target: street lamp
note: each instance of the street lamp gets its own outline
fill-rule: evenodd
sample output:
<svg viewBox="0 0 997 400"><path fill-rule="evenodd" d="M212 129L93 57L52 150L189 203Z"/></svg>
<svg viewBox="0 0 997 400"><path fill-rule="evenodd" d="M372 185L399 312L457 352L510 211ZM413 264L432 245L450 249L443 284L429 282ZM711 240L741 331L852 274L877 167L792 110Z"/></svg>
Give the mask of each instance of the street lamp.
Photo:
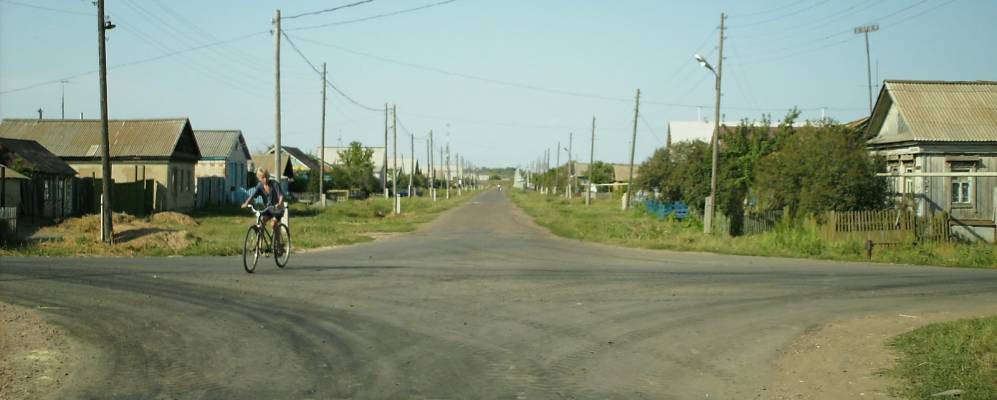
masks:
<svg viewBox="0 0 997 400"><path fill-rule="evenodd" d="M721 19L720 32L721 37L719 50L718 65L716 69L701 55L697 54L693 57L702 67L709 70L715 77L715 116L714 120L715 126L711 140L712 154L711 181L711 190L710 195L706 200L704 206L704 234L711 234L713 231L713 221L718 182L717 183L718 150L718 146L720 130L720 113L721 91L723 56L723 44L724 22L725 17L722 13Z"/></svg>

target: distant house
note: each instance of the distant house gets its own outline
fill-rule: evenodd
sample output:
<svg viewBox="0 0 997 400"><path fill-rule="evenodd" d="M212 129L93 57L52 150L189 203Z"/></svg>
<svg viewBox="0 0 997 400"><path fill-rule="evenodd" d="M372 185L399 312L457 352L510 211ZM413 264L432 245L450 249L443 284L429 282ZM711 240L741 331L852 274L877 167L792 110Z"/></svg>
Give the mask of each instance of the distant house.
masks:
<svg viewBox="0 0 997 400"><path fill-rule="evenodd" d="M275 159L274 154L270 153L268 154L260 154L252 155L250 162L250 173L255 175L255 169L263 168L269 171L272 177L276 177L278 174L274 173ZM295 172L292 164L287 154L282 152L281 155L282 166L280 175L283 179L292 180L295 176Z"/></svg>
<svg viewBox="0 0 997 400"><path fill-rule="evenodd" d="M195 187L199 204L226 202L235 203L241 201L234 196L240 188L245 188L248 183L248 167L251 157L243 135L240 130L195 130L194 135L201 153L201 160L195 165L195 177L199 178L197 183L210 182L210 188ZM215 179L199 179L201 178L217 178Z"/></svg>
<svg viewBox="0 0 997 400"><path fill-rule="evenodd" d="M29 180L28 177L10 168L3 164L0 164L0 208L13 207L19 207L21 199L21 188L23 183Z"/></svg>
<svg viewBox="0 0 997 400"><path fill-rule="evenodd" d="M886 158L886 171L897 175L891 182L893 191L901 198L907 198L919 215L948 212L957 225L952 231L963 236L990 241L994 241L995 207L997 200L997 177L973 174L997 171L997 82L977 81L971 82L915 81L887 80L880 93L876 105L866 128L867 146L872 152ZM927 176L923 174L938 174L943 176Z"/></svg>
<svg viewBox="0 0 997 400"><path fill-rule="evenodd" d="M0 163L5 167L13 167L17 170L6 169L4 176L28 178L18 180L4 179L4 202L7 207L18 206L18 215L47 218L62 218L72 214L74 204L73 179L76 173L68 164L47 150L35 141L4 138L0 138ZM16 193L18 197L15 201L8 203L8 195ZM7 188L7 184L19 184L17 188Z"/></svg>
<svg viewBox="0 0 997 400"><path fill-rule="evenodd" d="M125 120L109 120L110 155L112 166L111 176L116 183L151 180L155 182L152 205L154 211L173 210L186 210L194 207L194 169L201 156L189 120L183 118L171 119ZM5 119L0 124L0 137L6 138L34 140L67 163L82 177L95 177L99 179L102 175L101 156L101 122L97 120L65 120Z"/></svg>
<svg viewBox="0 0 997 400"><path fill-rule="evenodd" d="M295 147L286 146L282 146L283 151L289 158L292 168L296 174L302 174L306 175L312 171L318 171L320 167L320 161L315 157L310 155ZM272 147L266 153L271 155L275 152Z"/></svg>

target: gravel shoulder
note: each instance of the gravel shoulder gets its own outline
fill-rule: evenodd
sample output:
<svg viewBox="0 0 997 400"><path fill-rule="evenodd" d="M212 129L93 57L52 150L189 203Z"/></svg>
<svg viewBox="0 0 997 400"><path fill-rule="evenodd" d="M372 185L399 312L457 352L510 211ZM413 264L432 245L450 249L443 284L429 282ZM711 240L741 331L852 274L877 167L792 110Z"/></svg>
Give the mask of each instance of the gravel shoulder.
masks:
<svg viewBox="0 0 997 400"><path fill-rule="evenodd" d="M47 397L56 391L65 382L73 378L74 367L79 363L80 357L76 346L71 343L63 330L45 321L38 311L22 307L0 303L0 360L0 399L34 399Z"/></svg>

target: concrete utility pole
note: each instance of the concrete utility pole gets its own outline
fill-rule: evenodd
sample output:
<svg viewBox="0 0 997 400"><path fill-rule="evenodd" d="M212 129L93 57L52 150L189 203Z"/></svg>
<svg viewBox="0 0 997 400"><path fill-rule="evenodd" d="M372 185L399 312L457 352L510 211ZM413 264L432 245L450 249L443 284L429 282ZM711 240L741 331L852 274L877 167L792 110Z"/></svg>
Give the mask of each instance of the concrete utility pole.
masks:
<svg viewBox="0 0 997 400"><path fill-rule="evenodd" d="M544 165L544 177L545 175L544 184L544 194L550 194L550 184L547 179L550 170L549 155L549 148L545 150Z"/></svg>
<svg viewBox="0 0 997 400"><path fill-rule="evenodd" d="M281 141L281 100L280 77L281 16L281 12L277 8L274 20L275 28L275 127L274 167L273 174L277 178L277 182L280 183L282 174L281 165L281 154L282 150Z"/></svg>
<svg viewBox="0 0 997 400"><path fill-rule="evenodd" d="M572 194L573 188L572 181L574 177L574 169L572 163L573 139L573 131L569 135L568 161L567 170L568 178L567 183L566 198L570 200L572 198L573 192Z"/></svg>
<svg viewBox="0 0 997 400"><path fill-rule="evenodd" d="M414 134L410 133L411 156L410 165L410 177L408 185L408 197L413 197L413 181L415 173L415 163L414 140Z"/></svg>
<svg viewBox="0 0 997 400"><path fill-rule="evenodd" d="M66 80L60 80L61 88L61 119L65 120L65 84L67 83L71 83L70 81Z"/></svg>
<svg viewBox="0 0 997 400"><path fill-rule="evenodd" d="M392 114L393 156L392 167L393 171L392 176L392 196L394 199L394 214L400 214L400 199L397 192L397 179L398 175L397 160L397 112L396 105L392 105Z"/></svg>
<svg viewBox="0 0 997 400"><path fill-rule="evenodd" d="M589 184L587 189L586 198L586 205L591 204L592 187L593 183L594 151L595 125L596 118L593 115L592 122L591 144L590 147L590 162L588 168L588 180Z"/></svg>
<svg viewBox="0 0 997 400"><path fill-rule="evenodd" d="M445 160L444 153L444 149L442 145L439 149L439 156L440 162L439 169L442 175L442 180L446 180L447 176L447 174L443 169L443 164ZM449 187L447 187L447 194L446 198L449 199Z"/></svg>
<svg viewBox="0 0 997 400"><path fill-rule="evenodd" d="M385 103L384 110L385 114L384 123L384 145L383 158L381 178L383 191L385 199L389 198L389 193L386 184L387 174L388 168L387 160L388 138L388 113L389 109L387 103Z"/></svg>
<svg viewBox="0 0 997 400"><path fill-rule="evenodd" d="M871 32L875 32L879 30L879 24L871 24L854 28L854 34L863 34L865 37L865 43L867 59L867 76L869 96L869 105L870 115L873 110L874 105L873 96L873 87L871 77L871 63L870 56L869 33Z"/></svg>
<svg viewBox="0 0 997 400"><path fill-rule="evenodd" d="M321 131L320 154L319 185L318 186L319 190L320 203L323 208L326 206L326 199L324 187L324 171L326 163L325 162L325 128L326 122L327 78L326 62L323 62L322 77L322 94Z"/></svg>
<svg viewBox="0 0 997 400"><path fill-rule="evenodd" d="M101 229L101 240L106 243L113 244L113 225L111 201L111 169L109 143L108 106L107 95L107 75L105 37L106 29L113 29L114 25L105 19L104 0L98 0L98 25L99 57L100 103L101 121L101 148L102 164Z"/></svg>
<svg viewBox="0 0 997 400"><path fill-rule="evenodd" d="M449 143L447 143L446 148L446 171L447 189L447 193L446 198L449 199L450 197L452 177L451 172L451 167L450 150Z"/></svg>
<svg viewBox="0 0 997 400"><path fill-rule="evenodd" d="M461 160L459 153L456 153L455 156L456 167L458 196L462 196L462 192L464 184L463 179L463 170Z"/></svg>
<svg viewBox="0 0 997 400"><path fill-rule="evenodd" d="M624 209L629 209L633 200L634 195L633 172L634 167L635 147L637 127L637 123L639 116L639 110L640 88L637 89L636 97L634 119L632 134L628 181L626 195L626 200L624 203Z"/></svg>
<svg viewBox="0 0 997 400"><path fill-rule="evenodd" d="M713 220L715 212L718 181L717 170L718 166L718 162L720 126L720 111L722 93L721 89L722 81L722 68L724 59L723 55L724 45L725 23L726 15L722 13L720 25L720 39L718 61L715 73L716 77L715 88L715 110L714 121L715 127L712 139L711 195L707 200L704 209L704 233L709 234L713 233Z"/></svg>
<svg viewBox="0 0 997 400"><path fill-rule="evenodd" d="M560 143L558 140L556 149L555 166L555 172L553 188L553 195L557 195L559 185L560 167L559 157L561 150Z"/></svg>
<svg viewBox="0 0 997 400"><path fill-rule="evenodd" d="M430 195L433 201L436 202L436 198L435 177L436 179L435 161L433 155L433 132L431 129L429 132L429 139L427 143L428 158L429 164L429 185Z"/></svg>

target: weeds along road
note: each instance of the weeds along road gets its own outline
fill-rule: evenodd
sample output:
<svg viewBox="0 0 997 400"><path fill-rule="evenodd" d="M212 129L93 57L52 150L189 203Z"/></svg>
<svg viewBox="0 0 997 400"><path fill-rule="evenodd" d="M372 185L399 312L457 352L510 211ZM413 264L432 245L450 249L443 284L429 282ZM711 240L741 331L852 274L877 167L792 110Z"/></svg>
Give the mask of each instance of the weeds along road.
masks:
<svg viewBox="0 0 997 400"><path fill-rule="evenodd" d="M255 275L244 274L239 258L35 259L0 259L0 301L41 309L55 323L65 328L82 349L84 360L68 383L53 398L361 398L508 399L611 398L628 399L755 398L774 377L772 364L784 348L814 324L872 313L911 313L958 309L997 301L997 271L857 264L621 249L554 238L532 224L501 192L487 191L415 233L371 243L322 252L295 254L286 270L277 270L270 261L262 261Z"/></svg>

